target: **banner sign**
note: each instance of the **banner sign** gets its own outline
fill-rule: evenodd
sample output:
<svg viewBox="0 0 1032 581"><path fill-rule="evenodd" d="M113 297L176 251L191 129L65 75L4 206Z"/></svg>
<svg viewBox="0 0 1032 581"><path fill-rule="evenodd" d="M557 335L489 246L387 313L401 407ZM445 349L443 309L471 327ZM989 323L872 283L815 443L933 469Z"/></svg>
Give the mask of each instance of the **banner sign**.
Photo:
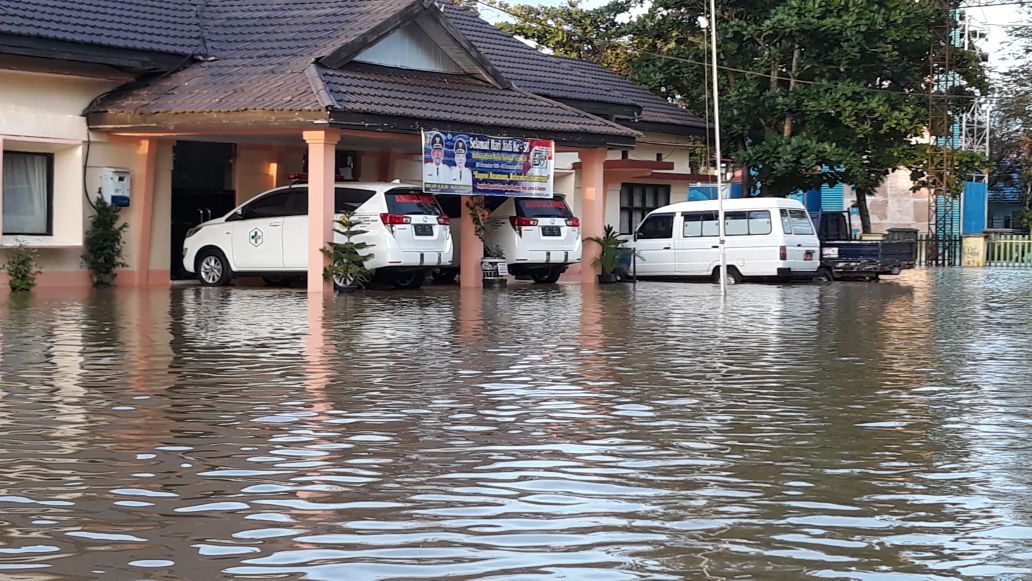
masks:
<svg viewBox="0 0 1032 581"><path fill-rule="evenodd" d="M499 137L471 134L458 134L431 130L422 132L423 158L423 189L425 193L548 198L553 197L554 162L554 142L550 140Z"/></svg>

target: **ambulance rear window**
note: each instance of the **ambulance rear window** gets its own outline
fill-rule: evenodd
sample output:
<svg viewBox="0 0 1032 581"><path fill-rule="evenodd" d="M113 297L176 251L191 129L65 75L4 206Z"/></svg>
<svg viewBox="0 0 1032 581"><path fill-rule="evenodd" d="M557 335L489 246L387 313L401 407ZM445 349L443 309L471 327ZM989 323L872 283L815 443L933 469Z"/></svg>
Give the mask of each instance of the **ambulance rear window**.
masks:
<svg viewBox="0 0 1032 581"><path fill-rule="evenodd" d="M443 213L434 196L418 190L395 189L390 191L385 194L388 212L392 214L407 215L442 215Z"/></svg>
<svg viewBox="0 0 1032 581"><path fill-rule="evenodd" d="M522 217L537 218L571 218L573 215L564 199L548 199L516 198L517 215Z"/></svg>

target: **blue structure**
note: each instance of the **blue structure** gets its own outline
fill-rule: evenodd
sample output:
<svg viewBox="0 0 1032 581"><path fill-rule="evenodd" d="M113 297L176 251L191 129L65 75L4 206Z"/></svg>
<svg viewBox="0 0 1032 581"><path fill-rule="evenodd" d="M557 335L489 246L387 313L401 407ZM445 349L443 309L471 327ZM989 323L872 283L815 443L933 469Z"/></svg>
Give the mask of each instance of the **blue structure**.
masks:
<svg viewBox="0 0 1032 581"><path fill-rule="evenodd" d="M988 205L988 184L984 182L965 182L962 200L962 213L963 221L961 229L961 233L965 235L973 235L982 234L987 227Z"/></svg>
<svg viewBox="0 0 1032 581"><path fill-rule="evenodd" d="M713 185L691 185L689 188L688 201L696 201L713 200L717 199L717 189L715 184ZM730 183L730 193L729 198L733 199L742 198L742 183Z"/></svg>

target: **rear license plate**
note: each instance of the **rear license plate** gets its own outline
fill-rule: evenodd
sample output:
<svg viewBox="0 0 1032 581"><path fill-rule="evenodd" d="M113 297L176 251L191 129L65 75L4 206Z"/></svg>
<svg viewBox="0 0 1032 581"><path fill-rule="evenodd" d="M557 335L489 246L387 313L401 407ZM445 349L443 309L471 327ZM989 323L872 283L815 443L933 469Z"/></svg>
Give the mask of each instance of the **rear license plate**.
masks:
<svg viewBox="0 0 1032 581"><path fill-rule="evenodd" d="M804 256L804 261L813 261L814 259L814 251L810 250L806 250Z"/></svg>
<svg viewBox="0 0 1032 581"><path fill-rule="evenodd" d="M433 226L428 224L414 224L414 235L419 236L434 236Z"/></svg>
<svg viewBox="0 0 1032 581"><path fill-rule="evenodd" d="M541 235L543 236L558 237L562 235L561 231L561 227L557 226L541 226Z"/></svg>

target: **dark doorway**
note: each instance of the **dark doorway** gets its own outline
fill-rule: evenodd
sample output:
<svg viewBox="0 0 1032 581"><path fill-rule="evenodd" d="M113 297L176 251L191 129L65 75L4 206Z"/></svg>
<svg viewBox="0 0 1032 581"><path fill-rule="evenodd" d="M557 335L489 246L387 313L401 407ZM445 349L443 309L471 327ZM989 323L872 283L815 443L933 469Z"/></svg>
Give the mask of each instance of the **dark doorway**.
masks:
<svg viewBox="0 0 1032 581"><path fill-rule="evenodd" d="M180 141L174 146L173 154L171 221L171 275L174 280L192 278L182 265L182 250L187 230L202 222L223 216L236 206L232 166L235 149L235 144L193 142Z"/></svg>

